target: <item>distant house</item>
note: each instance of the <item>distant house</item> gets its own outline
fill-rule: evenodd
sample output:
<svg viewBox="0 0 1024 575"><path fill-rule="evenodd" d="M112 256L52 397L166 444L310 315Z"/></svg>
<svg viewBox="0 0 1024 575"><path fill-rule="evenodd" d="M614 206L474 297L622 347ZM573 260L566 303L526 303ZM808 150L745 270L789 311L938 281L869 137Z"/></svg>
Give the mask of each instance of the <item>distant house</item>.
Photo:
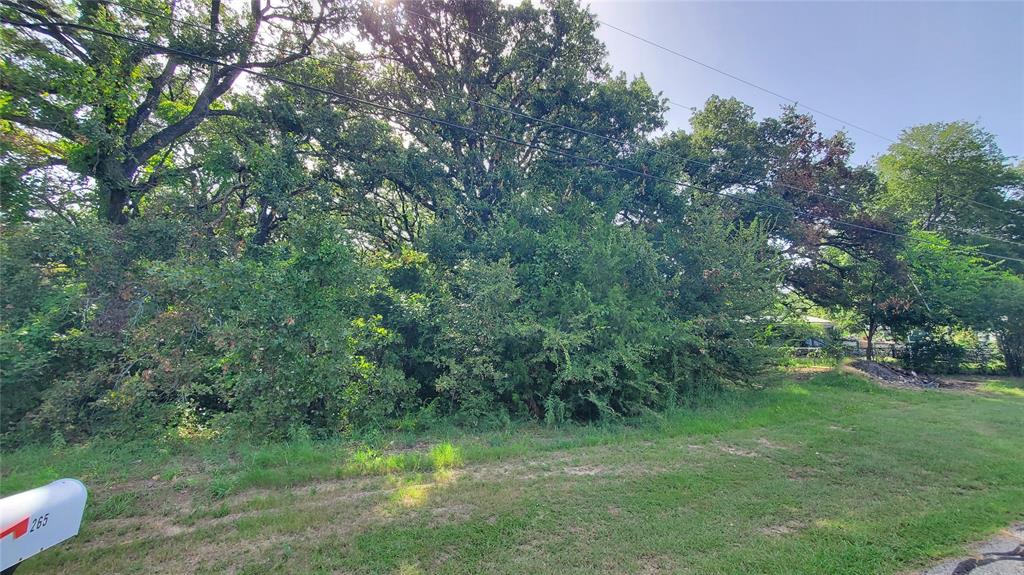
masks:
<svg viewBox="0 0 1024 575"><path fill-rule="evenodd" d="M809 324L822 327L823 329L828 330L834 329L834 323L830 320L814 316L806 315L803 320Z"/></svg>
<svg viewBox="0 0 1024 575"><path fill-rule="evenodd" d="M810 315L806 315L803 319L808 324L819 328L834 342L839 335L835 331L835 324L830 320ZM845 337L838 340L846 350L848 355L857 356L862 355L866 343L856 338ZM814 349L827 347L830 343L826 339L815 337L809 337L803 341L804 348Z"/></svg>
<svg viewBox="0 0 1024 575"><path fill-rule="evenodd" d="M830 335L835 326L832 321L822 318L808 315L803 317L805 322L812 326L819 327L826 335ZM805 339L803 343L803 347L814 348L821 348L825 347L829 344L825 339L811 336Z"/></svg>

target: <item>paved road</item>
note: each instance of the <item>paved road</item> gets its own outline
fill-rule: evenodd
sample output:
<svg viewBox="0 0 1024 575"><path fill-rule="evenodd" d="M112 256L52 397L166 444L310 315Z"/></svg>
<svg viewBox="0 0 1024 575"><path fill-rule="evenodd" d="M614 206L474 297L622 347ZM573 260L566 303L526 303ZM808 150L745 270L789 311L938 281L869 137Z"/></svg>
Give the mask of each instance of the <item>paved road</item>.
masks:
<svg viewBox="0 0 1024 575"><path fill-rule="evenodd" d="M1024 575L1024 524L1018 524L1001 533L977 547L971 556L948 560L925 571L920 575Z"/></svg>

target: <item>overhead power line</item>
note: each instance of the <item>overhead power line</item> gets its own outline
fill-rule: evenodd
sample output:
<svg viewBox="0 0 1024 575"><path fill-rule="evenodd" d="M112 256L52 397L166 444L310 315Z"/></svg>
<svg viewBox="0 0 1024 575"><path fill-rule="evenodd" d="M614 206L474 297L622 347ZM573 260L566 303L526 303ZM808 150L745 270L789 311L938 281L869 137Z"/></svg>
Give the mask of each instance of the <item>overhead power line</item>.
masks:
<svg viewBox="0 0 1024 575"><path fill-rule="evenodd" d="M897 143L894 139L824 111L802 104L798 100L794 99L750 81L717 67L696 59L658 43L599 19L594 19L600 24L606 26L689 61L721 74L812 112L816 113L892 143ZM501 40L493 36L472 31L465 27L456 25L458 29L477 38L486 39L501 45ZM447 24L435 17L407 6L402 6L404 11L435 22L439 24ZM1019 215L1014 212L969 199L967 200L971 202L999 212L1014 215ZM1017 243L1010 241L963 230L956 230L962 233L970 234L1006 243ZM553 61L552 57L540 55L539 59L549 62ZM670 104L685 107L675 103L670 99L666 99ZM809 193L816 193L805 190L802 191Z"/></svg>
<svg viewBox="0 0 1024 575"><path fill-rule="evenodd" d="M650 146L622 140L580 128L529 115L525 113L462 96L463 101L495 111L579 134L598 138L617 145L652 153L655 157L661 155L686 163L692 163L739 176L745 175L736 170L688 156L684 156ZM97 0L102 3L117 6L123 9L163 19L181 25L193 27L208 34L223 35L224 31L213 31L201 24L180 19L167 15L144 9L126 5L115 0ZM848 199L776 181L775 186L793 191L821 197L863 210L865 206ZM1023 243L951 226L946 227L952 231L967 235L1003 243L1024 247ZM425 86L420 86L424 91L447 98L450 94ZM270 49L277 49L277 47L254 40L253 44ZM311 54L308 59L327 64L333 64ZM411 10L415 14L440 23L436 18ZM486 38L494 38L484 35L478 35L468 30L463 31ZM757 188L757 184L745 183L744 185ZM381 80L381 76L373 75L376 79Z"/></svg>
<svg viewBox="0 0 1024 575"><path fill-rule="evenodd" d="M310 85L231 63L200 55L189 51L160 44L87 25L70 22L53 21L51 25L82 30L148 47L167 54L175 54L196 61L232 69L260 78L296 88L339 98L346 101L468 132L510 144L554 154L593 166L599 166L612 170L713 194L736 201L746 202L766 208L790 213L796 215L806 215L795 209L718 191L612 164L605 161L575 154L556 148L518 140L480 130L455 122L431 117L415 112L400 109L329 89ZM935 241L827 217L823 217L816 220L841 226L932 245L964 253L954 247ZM976 254L1000 260L1008 260L1024 263L1024 259L976 250Z"/></svg>
<svg viewBox="0 0 1024 575"><path fill-rule="evenodd" d="M617 31L652 46L742 83L797 106L847 125L866 133L890 142L895 143L894 139L818 109L806 105L793 98L787 96L707 63L687 55L661 44L602 20L596 20L602 25Z"/></svg>
<svg viewBox="0 0 1024 575"><path fill-rule="evenodd" d="M1020 216L1024 214L1020 214L1014 211L1002 208L983 202L968 198L968 201L977 205L988 208L992 210L1016 216Z"/></svg>
<svg viewBox="0 0 1024 575"><path fill-rule="evenodd" d="M403 10L409 13L414 14L422 18L428 19L438 23L443 24L440 20L426 13L417 10L408 6L403 6ZM493 42L499 41L493 36L475 32L461 26L456 26L461 30L477 38L489 40ZM690 106L678 103L669 98L664 99L669 104L676 107L692 111L697 111L697 106ZM553 56L545 56L538 53L539 59L548 63L553 63L555 59Z"/></svg>
<svg viewBox="0 0 1024 575"><path fill-rule="evenodd" d="M597 19L598 23L654 47L715 72L780 99L793 105L831 119L848 126L891 143L897 143L897 140L822 110L806 105L791 97L785 95L742 77L678 51L663 44L622 28L603 20ZM1020 215L1015 212L972 199L968 198L968 202L1000 212L1016 216Z"/></svg>

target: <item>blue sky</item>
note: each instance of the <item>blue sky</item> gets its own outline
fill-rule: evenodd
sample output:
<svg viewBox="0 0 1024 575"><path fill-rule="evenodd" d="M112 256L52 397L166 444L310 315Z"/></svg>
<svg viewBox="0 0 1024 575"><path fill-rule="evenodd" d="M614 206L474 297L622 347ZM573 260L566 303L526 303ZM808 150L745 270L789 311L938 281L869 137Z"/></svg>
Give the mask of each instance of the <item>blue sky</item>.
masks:
<svg viewBox="0 0 1024 575"><path fill-rule="evenodd" d="M1005 154L1024 158L1024 1L1006 2L713 2L592 0L589 7L603 20L835 116L894 139L907 126L937 121L970 120L993 132ZM698 107L712 94L736 97L754 106L760 116L778 114L781 100L605 27L597 33L607 45L612 66L633 75L642 73L654 87L676 103ZM856 162L867 162L884 151L890 142L852 128L846 129L857 145ZM689 110L673 107L668 114L670 128L688 127ZM839 122L816 115L819 127L829 132L844 128Z"/></svg>

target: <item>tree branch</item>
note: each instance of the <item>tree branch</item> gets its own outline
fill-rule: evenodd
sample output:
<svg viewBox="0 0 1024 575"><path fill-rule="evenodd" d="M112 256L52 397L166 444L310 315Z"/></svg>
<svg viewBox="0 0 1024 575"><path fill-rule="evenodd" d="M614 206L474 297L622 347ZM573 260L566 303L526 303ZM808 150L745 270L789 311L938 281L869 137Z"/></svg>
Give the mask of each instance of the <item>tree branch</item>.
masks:
<svg viewBox="0 0 1024 575"><path fill-rule="evenodd" d="M161 74L152 80L151 86L142 102L128 121L126 125L126 140L130 141L132 137L146 120L149 118L155 106L159 100L160 94L172 79L177 67L178 62L176 57L172 56L168 60Z"/></svg>
<svg viewBox="0 0 1024 575"><path fill-rule="evenodd" d="M159 131L141 144L130 149L122 166L123 173L128 177L160 150L195 129L209 114L211 104L228 91L242 71L237 64L222 67L211 72L206 84L189 113L183 118ZM247 58L259 29L263 14L259 0L250 0L253 19L250 32L238 61L243 63Z"/></svg>

